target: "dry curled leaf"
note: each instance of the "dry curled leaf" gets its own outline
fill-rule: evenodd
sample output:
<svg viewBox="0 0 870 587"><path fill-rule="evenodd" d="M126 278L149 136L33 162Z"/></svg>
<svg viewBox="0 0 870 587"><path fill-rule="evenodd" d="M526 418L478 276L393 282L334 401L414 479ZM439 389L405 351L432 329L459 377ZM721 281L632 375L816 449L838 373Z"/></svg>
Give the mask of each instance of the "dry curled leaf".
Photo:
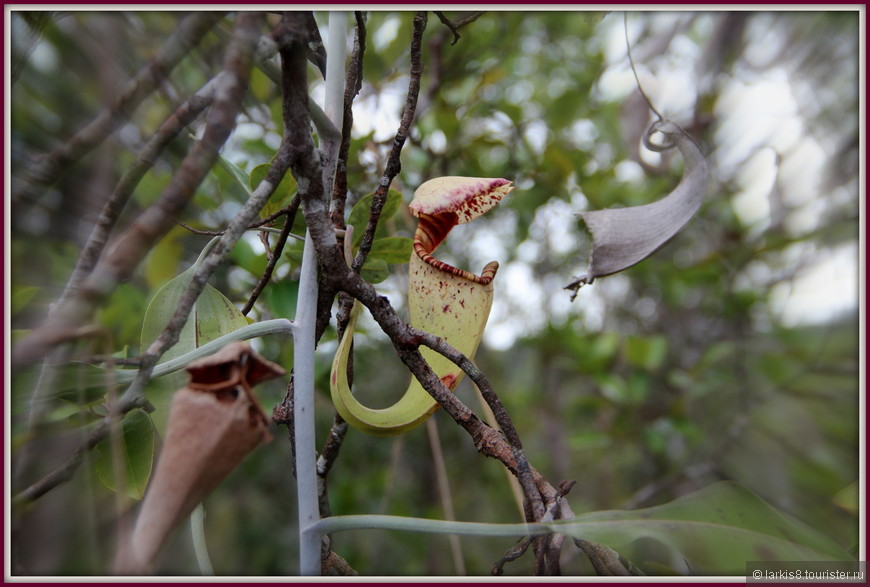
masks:
<svg viewBox="0 0 870 587"><path fill-rule="evenodd" d="M116 564L118 574L142 574L150 572L160 550L172 532L193 510L257 445L271 440L266 415L250 388L258 382L285 374L284 369L258 355L247 343L240 342L228 345L215 354L193 363L187 369L192 378L187 386L177 391L173 398L162 450L130 539L121 549Z"/></svg>
<svg viewBox="0 0 870 587"><path fill-rule="evenodd" d="M675 189L665 197L646 205L584 212L580 214L592 235L593 243L589 268L586 274L574 279L566 288L576 292L581 286L591 283L595 278L619 272L647 258L680 231L696 213L702 204L706 190L708 173L705 158L700 148L686 131L671 121L663 120L653 123L644 136L644 143L650 150L663 151L677 146L685 161L683 177ZM652 138L657 132L665 137L665 142L661 144L652 143Z"/></svg>

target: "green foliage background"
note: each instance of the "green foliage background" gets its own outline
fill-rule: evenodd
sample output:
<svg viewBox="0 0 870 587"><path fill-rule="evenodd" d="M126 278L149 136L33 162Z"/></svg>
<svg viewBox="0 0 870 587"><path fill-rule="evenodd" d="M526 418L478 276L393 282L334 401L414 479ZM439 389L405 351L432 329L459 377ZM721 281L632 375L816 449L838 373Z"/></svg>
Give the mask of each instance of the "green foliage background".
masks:
<svg viewBox="0 0 870 587"><path fill-rule="evenodd" d="M417 184L439 175L506 177L517 187L498 209L450 236L438 256L475 272L492 258L502 264L491 328L477 359L512 415L531 462L552 482L577 480L569 498L575 513L659 505L720 480L733 480L857 554L859 513L842 492L859 479L859 292L835 314L826 314L827 299L804 322L787 318L781 302L808 284L800 277L844 249L858 263L858 12L631 13L630 35L642 80L656 105L689 129L709 154L712 178L706 204L687 229L654 256L626 272L586 287L572 304L562 287L584 270L589 243L576 213L580 210L646 203L665 194L680 180L680 157L658 163L637 158L637 139L649 120L625 60L621 13L490 11L454 36L432 15L425 35L420 105L393 189L403 202L383 228L382 237L410 237L415 223L405 207ZM34 156L60 144L91 119L155 52L180 19L177 12L13 13L11 167L14 175ZM65 284L101 204L140 147L178 102L218 72L231 14L107 142L35 201L11 201L9 298L13 341L38 322ZM208 548L218 575L295 574L295 498L285 431L276 429L276 441L257 450L206 502ZM19 513L14 564L26 574L102 574L111 559L115 510L98 450L72 480ZM351 430L329 481L330 505L334 514L377 513L443 518L426 427L395 439L371 438ZM357 100L348 168L350 200L356 202L377 187L406 92L412 13L377 11L368 14L363 90ZM240 206L276 147L281 130L279 87L255 69L245 110L223 156L180 221L198 228L219 230ZM28 430L25 415L38 370L12 372L8 415L12 458L28 442L40 453L26 484L55 468L100 413L103 388L87 384L84 369L70 367L44 420ZM144 309L159 288L191 265L208 240L177 227L155 248L132 280L117 289L98 314L111 342L79 345L76 358L113 353L119 358L138 356ZM437 420L458 520L519 522L518 510L500 464L480 458L467 436L440 412ZM443 575L455 573L445 536L356 530L334 536L333 549L368 575ZM768 135L734 148L739 116L778 120L784 113L727 110L729 91L770 77L780 79L795 99L798 140L784 147ZM355 353L356 381L370 404L398 397L408 377L385 338L370 324ZM258 237L241 241L211 284L241 308L267 262ZM294 315L301 244L290 242L272 281L248 317L257 320ZM121 225L156 200L194 138L180 136L138 187ZM468 574L485 574L513 543L502 539L464 538L461 548ZM404 308L405 265L395 263L396 251L385 242L383 262L367 268L396 308ZM318 432L325 436L332 419L327 377L336 336L330 330L319 345ZM800 147L811 144L823 160L811 195L790 196L789 172L799 175ZM168 547L161 573L196 574L186 529ZM660 543L635 543L634 562L664 569L681 567ZM263 355L291 368L292 343L272 338L258 343ZM748 219L737 201L748 191L768 203L766 216ZM742 175L775 152L774 180ZM266 409L283 398L283 381L257 388ZM564 573L591 573L581 554L566 555ZM269 205L277 210L295 189L290 178ZM467 381L456 392L474 410L480 405ZM529 556L505 567L508 573L530 574ZM692 72L667 93L661 88L679 70ZM312 66L311 91L316 98L323 84Z"/></svg>

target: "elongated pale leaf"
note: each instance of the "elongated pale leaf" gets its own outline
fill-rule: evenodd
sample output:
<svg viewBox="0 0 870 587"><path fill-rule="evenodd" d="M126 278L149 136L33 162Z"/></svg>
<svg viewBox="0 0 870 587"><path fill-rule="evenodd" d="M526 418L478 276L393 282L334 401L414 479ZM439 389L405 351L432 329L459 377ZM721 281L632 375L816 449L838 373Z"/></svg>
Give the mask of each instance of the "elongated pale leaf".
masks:
<svg viewBox="0 0 870 587"><path fill-rule="evenodd" d="M159 364L182 355L208 342L238 329L248 324L247 319L226 297L210 285L206 285L196 302L187 321L181 331L178 342L169 349L161 356ZM182 296L189 286L195 271L195 265L165 284L155 295L149 304L144 316L141 340L141 348L146 350L165 328L175 311ZM168 410L170 392L184 386L188 380L185 372L177 372L155 379L149 387L149 400L156 406L153 416L155 424L160 431L165 430L165 420Z"/></svg>
<svg viewBox="0 0 870 587"><path fill-rule="evenodd" d="M367 281L373 284L377 284L382 282L389 277L389 265L384 259L368 257L361 271L361 276Z"/></svg>
<svg viewBox="0 0 870 587"><path fill-rule="evenodd" d="M390 264L402 264L407 263L413 249L413 239L408 237L384 237L374 241L370 252L368 258L374 258L381 259Z"/></svg>
<svg viewBox="0 0 870 587"><path fill-rule="evenodd" d="M134 410L126 415L122 423L122 438L121 447L122 453L117 456L121 459L124 473L123 486L128 496L138 500L143 498L154 460L154 427L148 415L143 410ZM97 445L94 466L99 479L109 489L117 491L119 485L114 475L113 458L110 439L106 438Z"/></svg>
<svg viewBox="0 0 870 587"><path fill-rule="evenodd" d="M251 188L249 187L250 179L247 173L235 164L221 155L218 156L219 168L227 172L228 175L234 179L239 188L250 197L251 192Z"/></svg>
<svg viewBox="0 0 870 587"><path fill-rule="evenodd" d="M638 539L647 538L661 542L680 554L695 572L703 574L743 574L746 560L848 560L852 558L836 543L816 530L780 511L740 485L732 482L720 482L663 505L635 511L602 511L579 516L576 523L569 523L572 535L605 544L619 551Z"/></svg>
<svg viewBox="0 0 870 587"><path fill-rule="evenodd" d="M206 285L194 306L191 317L183 328L178 342L161 356L160 363L180 355L222 335L248 324L247 320L230 300L210 285ZM194 265L165 284L155 295L149 304L144 317L141 339L141 348L146 349L164 329L174 313L180 299L191 283L195 270Z"/></svg>
<svg viewBox="0 0 870 587"><path fill-rule="evenodd" d="M288 204L297 191L297 181L291 173L286 173L284 177L276 188L266 205L260 210L260 217L265 218L278 211ZM250 184L250 189L253 191L266 176L271 164L268 163L259 165L252 170L249 178Z"/></svg>
<svg viewBox="0 0 870 587"><path fill-rule="evenodd" d="M354 226L355 230L353 239L354 241L354 246L357 246L363 235L367 226L374 194L370 193L362 197L352 208L347 221L348 225ZM402 194L396 190L389 190L380 217L381 224L378 226L383 226L383 222L391 218L399 210L402 200ZM381 233L384 229L380 228L377 233Z"/></svg>
<svg viewBox="0 0 870 587"><path fill-rule="evenodd" d="M327 533L355 529L382 529L481 536L503 536L508 537L547 533L559 533L606 545L622 553L639 539L651 539L661 543L687 562L694 572L702 574L744 575L746 561L787 561L802 560L825 561L845 561L854 559L831 539L803 523L778 510L738 484L722 481L663 505L634 511L601 511L581 515L572 520L532 524L489 524L374 515L340 516L322 519L312 530ZM632 561L642 566L644 561Z"/></svg>

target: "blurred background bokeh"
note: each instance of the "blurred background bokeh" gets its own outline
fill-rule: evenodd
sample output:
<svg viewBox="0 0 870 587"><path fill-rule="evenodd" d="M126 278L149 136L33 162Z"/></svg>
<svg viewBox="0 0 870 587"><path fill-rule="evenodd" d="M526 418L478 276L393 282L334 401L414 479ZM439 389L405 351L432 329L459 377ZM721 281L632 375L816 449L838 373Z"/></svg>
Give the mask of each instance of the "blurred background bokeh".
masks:
<svg viewBox="0 0 870 587"><path fill-rule="evenodd" d="M858 540L857 483L859 479L859 335L861 174L859 11L629 12L562 11L488 12L460 31L459 40L431 14L424 40L424 71L417 115L394 186L408 202L417 184L441 174L509 178L517 188L492 213L453 232L437 256L475 272L493 258L501 263L495 306L477 361L512 415L531 463L551 481L577 480L568 498L575 513L656 505L723 479L734 480L855 552ZM155 55L182 15L171 12L11 12L10 143L12 186L34 157L61 145L110 103L125 83ZM37 325L62 290L103 203L140 148L177 104L218 72L233 18L230 13L107 141L34 197L8 196L11 340ZM564 286L586 269L590 240L576 214L582 210L643 204L665 195L680 179L682 159L641 149L640 138L653 117L639 93L626 55L626 35L643 89L658 109L691 132L707 154L711 177L705 205L687 228L657 254L620 275L595 280L573 300ZM205 503L208 548L217 574L267 575L296 574L296 507L286 430L275 428L276 440L256 451ZM15 568L26 574L105 574L111 559L115 511L97 451L89 454L74 477L16 515ZM444 517L425 427L395 439L372 438L351 430L328 482L332 512ZM355 103L348 173L351 202L375 190L407 95L412 12L368 12L363 87ZM231 169L247 172L271 159L281 135L280 88L255 69L242 116L217 165L180 221L199 228L221 229L246 198ZM28 403L39 374L38 366L13 372L7 402L11 454L34 441L40 456L16 490L60 465L93 423L94 399L73 385L58 395L42 422L27 426ZM159 243L135 274L106 301L96 318L110 333L114 352L135 358L146 304L160 286L191 265L208 239L178 227ZM518 509L499 462L485 460L444 413L436 414L457 520L519 522ZM368 575L447 575L456 571L444 536L363 531L335 535L334 550ZM369 321L355 348L356 382L366 392L397 398L408 377L384 336ZM233 302L243 306L266 261L262 243L252 234L211 282ZM122 226L158 198L202 124L200 120L173 144L141 182L122 216ZM293 317L300 246L292 245L250 318ZM487 575L511 540L461 538L467 573ZM322 440L332 420L327 377L336 335L330 330L320 344L317 426ZM182 529L167 552L162 573L197 574L188 531ZM406 265L395 265L378 287L403 313ZM292 344L270 339L257 343L265 356L292 367ZM392 235L411 236L415 221L403 206L387 226ZM257 390L267 411L284 396L278 381ZM581 555L567 554L564 573L590 573ZM529 574L533 559L529 556L505 567L510 574ZM480 406L467 380L456 392L474 410ZM323 81L311 65L311 93L322 100ZM108 350L81 345L79 359ZM325 35L326 13L315 13Z"/></svg>

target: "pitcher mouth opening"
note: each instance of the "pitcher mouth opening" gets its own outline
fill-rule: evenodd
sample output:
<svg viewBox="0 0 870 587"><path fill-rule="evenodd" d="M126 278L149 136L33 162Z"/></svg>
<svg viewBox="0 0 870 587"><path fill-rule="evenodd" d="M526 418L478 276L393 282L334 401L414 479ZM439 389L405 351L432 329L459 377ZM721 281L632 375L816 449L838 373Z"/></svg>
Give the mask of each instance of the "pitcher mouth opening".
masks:
<svg viewBox="0 0 870 587"><path fill-rule="evenodd" d="M492 281L498 268L498 263L494 261L486 265L480 275L455 267L432 256L432 252L442 243L452 228L458 224L458 219L456 214L452 212L447 212L435 215L421 214L418 226L415 232L413 244L414 253L424 262L437 269L482 285L487 285Z"/></svg>

